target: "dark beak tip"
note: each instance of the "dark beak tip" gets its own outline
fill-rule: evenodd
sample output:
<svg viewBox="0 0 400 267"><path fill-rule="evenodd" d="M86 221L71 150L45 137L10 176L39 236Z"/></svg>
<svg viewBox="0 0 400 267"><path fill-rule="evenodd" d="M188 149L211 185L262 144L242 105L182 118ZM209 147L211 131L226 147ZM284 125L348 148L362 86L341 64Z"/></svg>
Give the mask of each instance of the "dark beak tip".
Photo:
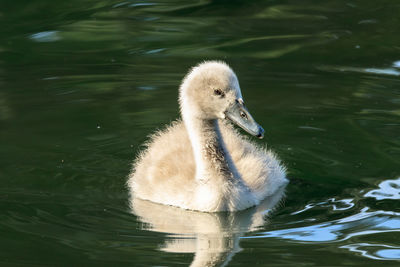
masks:
<svg viewBox="0 0 400 267"><path fill-rule="evenodd" d="M259 131L257 136L256 137L260 139L263 139L264 137L264 129L263 128L259 126Z"/></svg>

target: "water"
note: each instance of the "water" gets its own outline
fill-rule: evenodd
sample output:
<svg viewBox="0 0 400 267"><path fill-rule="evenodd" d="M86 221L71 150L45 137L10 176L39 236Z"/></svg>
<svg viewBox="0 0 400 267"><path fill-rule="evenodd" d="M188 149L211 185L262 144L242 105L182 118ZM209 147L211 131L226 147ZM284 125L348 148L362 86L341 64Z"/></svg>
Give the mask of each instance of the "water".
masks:
<svg viewBox="0 0 400 267"><path fill-rule="evenodd" d="M377 1L197 1L63 1L3 1L0 5L0 136L0 266L54 265L59 266L187 266L193 261L193 265L264 266L340 266L397 266L400 259L400 37L399 22L400 4L395 0ZM221 59L227 61L237 73L247 105L256 119L266 130L266 139L256 142L265 143L279 155L288 168L290 181L284 201L272 199L263 206L235 214L199 214L131 200L124 185L133 159L141 149L147 135L178 117L177 87L188 68L205 59Z"/></svg>

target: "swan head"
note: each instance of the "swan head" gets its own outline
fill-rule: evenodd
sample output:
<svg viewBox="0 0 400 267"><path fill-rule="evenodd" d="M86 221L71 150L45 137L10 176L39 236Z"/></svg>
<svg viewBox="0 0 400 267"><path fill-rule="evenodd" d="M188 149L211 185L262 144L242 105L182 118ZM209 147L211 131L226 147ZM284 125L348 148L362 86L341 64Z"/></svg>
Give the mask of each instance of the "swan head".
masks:
<svg viewBox="0 0 400 267"><path fill-rule="evenodd" d="M263 128L257 124L245 106L238 80L234 72L226 63L218 61L207 61L198 65L191 69L184 79L180 88L180 95L179 99L181 108L181 112L184 119L188 116L206 120L219 119L229 119L236 124L252 135L263 138L264 132Z"/></svg>

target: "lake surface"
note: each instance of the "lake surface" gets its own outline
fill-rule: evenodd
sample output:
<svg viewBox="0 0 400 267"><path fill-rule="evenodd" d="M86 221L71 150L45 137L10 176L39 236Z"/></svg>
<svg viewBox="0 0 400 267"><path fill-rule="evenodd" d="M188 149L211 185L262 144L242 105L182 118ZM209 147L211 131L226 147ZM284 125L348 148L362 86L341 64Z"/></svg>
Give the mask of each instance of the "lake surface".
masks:
<svg viewBox="0 0 400 267"><path fill-rule="evenodd" d="M400 2L395 0L279 1L120 1L79 0L63 1L38 0L34 1L1 1L0 6L0 191L0 266L189 266L219 265L236 266L398 266L400 257ZM236 213L208 214L185 211L130 199L125 183L133 160L150 134L178 117L177 89L188 68L206 59L224 59L237 73L245 100L253 116L266 129L266 138L254 141L275 151L287 167L290 180L284 200L270 199L263 206Z"/></svg>

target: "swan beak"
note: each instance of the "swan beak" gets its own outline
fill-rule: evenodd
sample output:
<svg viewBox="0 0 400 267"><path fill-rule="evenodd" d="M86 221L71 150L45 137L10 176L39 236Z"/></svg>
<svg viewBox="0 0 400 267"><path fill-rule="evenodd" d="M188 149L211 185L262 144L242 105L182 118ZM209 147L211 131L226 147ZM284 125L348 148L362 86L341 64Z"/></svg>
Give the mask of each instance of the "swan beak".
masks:
<svg viewBox="0 0 400 267"><path fill-rule="evenodd" d="M225 113L227 118L228 118L237 125L239 126L250 134L257 137L261 139L264 137L264 130L253 118L245 106L243 100L241 99L237 99L233 105L232 105L227 109Z"/></svg>

